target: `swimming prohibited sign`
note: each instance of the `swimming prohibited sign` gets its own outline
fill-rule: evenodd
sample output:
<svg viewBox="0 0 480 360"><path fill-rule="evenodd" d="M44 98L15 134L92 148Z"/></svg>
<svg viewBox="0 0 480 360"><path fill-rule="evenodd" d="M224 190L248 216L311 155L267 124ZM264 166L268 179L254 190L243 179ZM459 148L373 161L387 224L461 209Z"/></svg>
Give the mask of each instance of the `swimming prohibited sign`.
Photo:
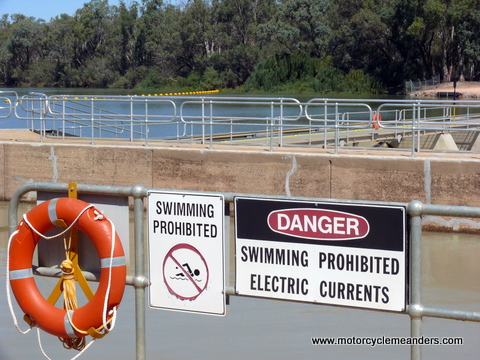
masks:
<svg viewBox="0 0 480 360"><path fill-rule="evenodd" d="M224 196L204 194L191 194L150 191L148 195L148 234L149 252L150 306L153 308L200 313L214 315L225 315L226 309L225 292L224 239Z"/></svg>

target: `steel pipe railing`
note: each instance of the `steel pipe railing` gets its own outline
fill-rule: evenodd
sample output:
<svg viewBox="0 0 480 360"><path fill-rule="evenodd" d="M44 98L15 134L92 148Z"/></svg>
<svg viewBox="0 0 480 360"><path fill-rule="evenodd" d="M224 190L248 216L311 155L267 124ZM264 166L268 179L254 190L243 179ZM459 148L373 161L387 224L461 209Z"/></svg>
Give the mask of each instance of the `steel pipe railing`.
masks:
<svg viewBox="0 0 480 360"><path fill-rule="evenodd" d="M464 100L451 101L430 100L335 99L315 98L303 103L296 98L199 96L87 96L57 95L49 97L41 93L31 93L21 98L2 98L7 106L0 106L0 118L14 120L25 121L29 129L41 132L41 142L50 130L54 136L61 133L63 140L67 134L90 138L92 144L99 138L127 139L131 141L142 138L145 146L149 146L149 141L156 140L197 141L212 148L218 139L233 144L240 138L264 138L263 145L268 145L272 152L274 146L288 146L285 136L289 131L308 136L307 141L302 142L302 146L313 146L313 136L323 134L322 148L332 147L336 154L345 142L349 142L352 134L362 131L374 141L380 136L394 138L412 136L411 156L420 150L420 137L427 133L447 133L453 131L480 131L480 102ZM37 130L35 123L40 123Z"/></svg>

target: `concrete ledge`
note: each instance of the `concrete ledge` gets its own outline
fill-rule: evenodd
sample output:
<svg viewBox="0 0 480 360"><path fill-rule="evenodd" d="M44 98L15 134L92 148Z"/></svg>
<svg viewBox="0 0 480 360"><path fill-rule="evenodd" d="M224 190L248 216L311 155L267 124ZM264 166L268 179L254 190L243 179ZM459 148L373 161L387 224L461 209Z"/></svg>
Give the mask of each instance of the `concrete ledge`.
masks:
<svg viewBox="0 0 480 360"><path fill-rule="evenodd" d="M46 138L41 143L39 136L26 130L6 130L0 132L0 165L3 170L0 176L0 199L7 202L22 184L33 181L111 185L131 186L141 184L150 188L244 193L372 201L407 202L418 200L427 203L454 205L480 206L480 154L473 152L421 152L412 158L409 152L398 150L370 150L350 148L344 148L338 156L332 150L315 147L289 147L275 148L272 153L268 147L254 146L236 146L215 144L215 149L211 150L206 145L174 142L150 142L147 148L142 141L99 140L96 145L91 145L89 139L76 138L72 139ZM425 217L423 227L427 230L479 232L480 223L479 219L446 219L439 217ZM464 132L461 141L479 147L480 141ZM25 195L24 200L31 201L36 200L36 192Z"/></svg>
<svg viewBox="0 0 480 360"><path fill-rule="evenodd" d="M183 148L179 144L151 147L138 146L37 143L0 142L0 165L4 170L0 180L0 200L9 200L17 188L29 181L64 182L74 181L78 183L129 186L141 184L147 187L169 189L230 192L292 196L378 201L407 202L414 200L438 204L480 206L480 155L448 154L412 158L394 151L371 153L353 150L348 154L336 155L320 149L301 149L283 148L270 152L259 147L238 148L226 147L210 150L202 146Z"/></svg>

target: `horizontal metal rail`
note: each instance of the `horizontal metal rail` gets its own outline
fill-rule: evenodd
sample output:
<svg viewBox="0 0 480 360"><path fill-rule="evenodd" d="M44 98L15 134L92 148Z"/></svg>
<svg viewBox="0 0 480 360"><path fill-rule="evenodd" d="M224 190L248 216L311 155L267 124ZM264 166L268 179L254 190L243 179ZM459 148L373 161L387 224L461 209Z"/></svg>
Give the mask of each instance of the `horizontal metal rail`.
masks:
<svg viewBox="0 0 480 360"><path fill-rule="evenodd" d="M11 100L7 97L0 97L0 119L5 119L9 118L12 114L13 112L13 108L11 104Z"/></svg>
<svg viewBox="0 0 480 360"><path fill-rule="evenodd" d="M0 119L7 119L12 116L15 102L18 100L18 95L16 92L12 91L0 91Z"/></svg>
<svg viewBox="0 0 480 360"><path fill-rule="evenodd" d="M422 335L423 317L431 317L467 321L480 322L480 311L469 311L431 307L426 307L422 302L422 215L432 215L454 217L480 218L480 208L476 207L424 204L419 201L413 201L407 204L401 203L371 202L380 205L399 205L406 206L409 215L410 241L410 299L405 313L410 316L410 336L419 339ZM79 194L87 194L110 195L121 197L133 197L134 209L134 236L135 250L134 263L135 275L127 278L127 283L135 287L136 336L137 344L137 359L145 359L146 354L145 343L145 290L149 285L145 263L144 218L144 200L147 196L147 192L156 189L149 189L139 185L129 187L77 184L77 190ZM15 230L18 223L18 211L21 198L30 191L43 192L57 192L61 194L67 194L69 184L49 183L39 183L26 184L19 188L12 197L9 208L9 233L12 234ZM364 204L362 201L290 197L289 200L306 200ZM227 204L233 202L235 197L258 197L258 195L253 195L233 193L222 193ZM421 345L417 343L411 346L411 359L417 360L421 359ZM36 273L46 276L59 276L56 272L49 269L36 269ZM229 284L226 289L227 295L237 295L234 284ZM284 199L283 197L262 195L261 197L267 199ZM86 273L86 277L90 280L97 280L94 274ZM188 191L188 193L203 193L196 191Z"/></svg>
<svg viewBox="0 0 480 360"><path fill-rule="evenodd" d="M358 144L361 138L368 148L367 139L371 143L398 140L408 137L412 137L411 154L421 151L420 138L427 134L458 132L480 133L480 102L468 100L429 100L341 99L315 98L305 102L292 98L271 97L175 96L84 96L62 95L47 96L41 93L31 93L19 99L15 92L0 93L0 118L25 121L27 128L41 133L41 142L46 135L61 135L63 139L68 135L91 138L91 143L100 138L112 138L144 141L147 147L152 140L170 140L208 143L212 149L215 143L246 144L269 146L272 151L274 146L319 146L323 148L334 148L336 153L344 146ZM298 133L295 140L292 134L295 129Z"/></svg>

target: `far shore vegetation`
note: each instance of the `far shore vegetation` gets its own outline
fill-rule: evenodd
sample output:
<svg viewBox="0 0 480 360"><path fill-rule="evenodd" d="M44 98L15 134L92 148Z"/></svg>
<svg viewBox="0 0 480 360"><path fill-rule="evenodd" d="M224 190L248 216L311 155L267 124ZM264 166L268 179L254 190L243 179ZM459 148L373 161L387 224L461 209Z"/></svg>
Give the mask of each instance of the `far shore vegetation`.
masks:
<svg viewBox="0 0 480 360"><path fill-rule="evenodd" d="M72 15L61 14L51 19L39 19L18 14L0 14L0 86L11 87L105 88L118 89L155 89L175 92L220 89L249 92L328 93L364 94L397 93L403 91L405 81L428 79L439 75L442 81L480 81L480 3L476 0L430 0L426 1L380 0L191 0L173 2L157 0L122 1L119 6L110 6L106 0L89 0Z"/></svg>

